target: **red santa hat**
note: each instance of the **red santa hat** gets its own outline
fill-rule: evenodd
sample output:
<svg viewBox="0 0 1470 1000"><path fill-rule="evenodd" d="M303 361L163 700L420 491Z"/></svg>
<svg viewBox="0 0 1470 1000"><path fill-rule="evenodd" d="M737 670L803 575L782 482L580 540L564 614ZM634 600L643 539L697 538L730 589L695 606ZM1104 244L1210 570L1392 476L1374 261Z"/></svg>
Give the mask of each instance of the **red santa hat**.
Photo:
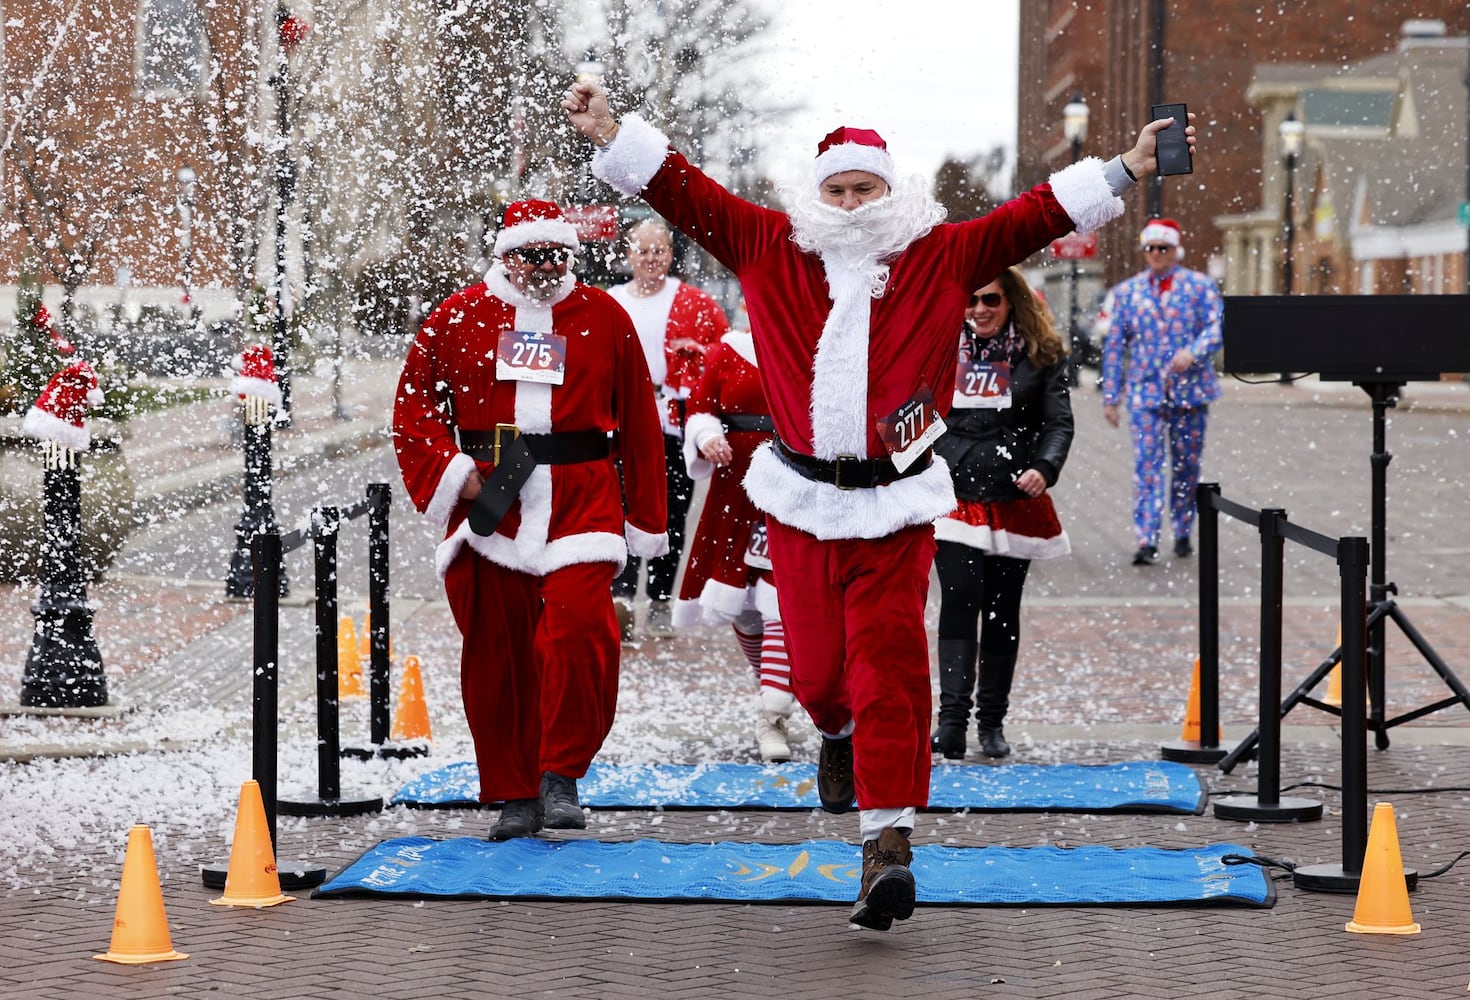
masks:
<svg viewBox="0 0 1470 1000"><path fill-rule="evenodd" d="M565 218L560 208L554 201L530 199L512 203L505 209L501 227L494 242L494 253L497 257L524 246L534 243L559 244L575 251L580 247L575 226Z"/></svg>
<svg viewBox="0 0 1470 1000"><path fill-rule="evenodd" d="M834 174L855 170L863 171L879 176L891 189L895 183L896 169L883 138L876 131L843 126L832 131L819 142L815 166L816 181L818 185Z"/></svg>
<svg viewBox="0 0 1470 1000"><path fill-rule="evenodd" d="M253 397L265 399L279 409L283 403L273 360L273 353L268 345L256 343L231 360L231 367L237 373L230 383L230 391L242 397Z"/></svg>
<svg viewBox="0 0 1470 1000"><path fill-rule="evenodd" d="M75 451L86 451L90 445L90 434L84 422L88 407L100 405L104 398L95 372L87 362L78 360L53 375L21 423L23 433L41 440L49 440Z"/></svg>
<svg viewBox="0 0 1470 1000"><path fill-rule="evenodd" d="M1181 231L1179 223L1174 220L1166 218L1153 218L1148 221L1140 234L1140 246L1163 244L1177 248L1181 246Z"/></svg>

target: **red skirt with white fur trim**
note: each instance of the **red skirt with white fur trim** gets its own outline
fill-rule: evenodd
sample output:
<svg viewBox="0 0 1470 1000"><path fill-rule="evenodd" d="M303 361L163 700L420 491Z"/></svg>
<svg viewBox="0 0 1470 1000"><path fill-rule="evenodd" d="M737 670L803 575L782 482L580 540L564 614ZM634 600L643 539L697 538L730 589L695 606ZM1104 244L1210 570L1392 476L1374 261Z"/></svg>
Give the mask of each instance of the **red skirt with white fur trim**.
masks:
<svg viewBox="0 0 1470 1000"><path fill-rule="evenodd" d="M959 500L955 511L935 522L936 541L946 541L973 547L994 555L1030 560L1053 558L1070 554L1070 542L1060 524L1050 493L1043 493L1040 497L996 502Z"/></svg>

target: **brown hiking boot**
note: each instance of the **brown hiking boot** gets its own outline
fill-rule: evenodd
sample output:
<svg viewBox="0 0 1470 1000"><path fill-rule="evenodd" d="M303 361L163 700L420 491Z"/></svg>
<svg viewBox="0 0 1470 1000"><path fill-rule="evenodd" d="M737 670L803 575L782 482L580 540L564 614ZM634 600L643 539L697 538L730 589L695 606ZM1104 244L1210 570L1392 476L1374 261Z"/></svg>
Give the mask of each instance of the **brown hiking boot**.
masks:
<svg viewBox="0 0 1470 1000"><path fill-rule="evenodd" d="M819 797L823 809L829 813L842 814L851 811L855 797L855 781L853 773L853 749L851 736L840 739L824 737L822 739L817 772L817 781Z"/></svg>
<svg viewBox="0 0 1470 1000"><path fill-rule="evenodd" d="M871 930L889 931L894 919L905 920L911 916L915 907L916 884L909 867L912 861L912 851L907 837L894 827L882 830L877 840L865 841L863 845L863 867L860 893L849 919L851 923Z"/></svg>

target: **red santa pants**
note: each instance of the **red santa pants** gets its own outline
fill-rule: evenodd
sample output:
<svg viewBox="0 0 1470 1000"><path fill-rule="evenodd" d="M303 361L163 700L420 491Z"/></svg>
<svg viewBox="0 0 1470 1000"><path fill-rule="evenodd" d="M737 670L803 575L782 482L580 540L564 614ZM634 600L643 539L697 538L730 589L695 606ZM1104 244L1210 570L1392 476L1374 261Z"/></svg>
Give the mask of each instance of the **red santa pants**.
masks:
<svg viewBox="0 0 1470 1000"><path fill-rule="evenodd" d="M487 802L537 797L543 770L581 779L609 732L615 715L619 669L619 633L609 588L617 566L609 562L577 563L539 577L504 568L465 548L447 569L445 585L451 609L463 637L461 660L462 697L474 743L480 779L480 801Z"/></svg>
<svg viewBox="0 0 1470 1000"><path fill-rule="evenodd" d="M790 657L793 692L821 731L835 734L853 720L854 773L859 806L865 810L927 805L930 780L929 732L931 697L928 645L924 614L935 544L932 525L910 527L883 538L824 541L768 517L768 547L779 587L778 594Z"/></svg>

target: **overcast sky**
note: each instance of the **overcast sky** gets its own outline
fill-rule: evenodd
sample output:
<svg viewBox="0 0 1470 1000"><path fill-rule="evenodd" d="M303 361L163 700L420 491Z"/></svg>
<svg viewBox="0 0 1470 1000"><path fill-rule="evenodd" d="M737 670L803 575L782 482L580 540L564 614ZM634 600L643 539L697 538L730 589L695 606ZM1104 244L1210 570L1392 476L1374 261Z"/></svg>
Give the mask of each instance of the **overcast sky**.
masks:
<svg viewBox="0 0 1470 1000"><path fill-rule="evenodd" d="M1015 151L1018 0L780 0L769 5L774 12L770 40L781 55L769 66L773 94L806 103L768 142L767 170L777 182L806 179L818 140L837 125L872 128L882 133L901 173L931 176L949 153L966 158L1000 144Z"/></svg>

